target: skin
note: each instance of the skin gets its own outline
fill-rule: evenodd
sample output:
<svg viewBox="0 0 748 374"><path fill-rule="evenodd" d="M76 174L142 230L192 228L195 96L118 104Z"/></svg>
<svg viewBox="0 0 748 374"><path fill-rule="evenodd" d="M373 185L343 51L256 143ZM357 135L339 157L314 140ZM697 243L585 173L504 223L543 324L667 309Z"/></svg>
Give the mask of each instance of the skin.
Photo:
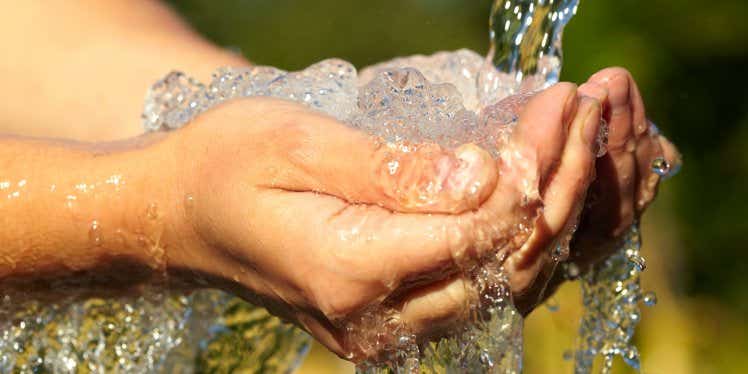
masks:
<svg viewBox="0 0 748 374"><path fill-rule="evenodd" d="M173 132L141 136L137 119L145 88L174 67L204 78L215 66L248 64L241 58L225 52L196 36L169 10L154 2L26 2L3 14L0 26L9 57L0 62L0 76L18 95L9 95L0 115L5 132L45 138L0 136L0 194L0 243L0 284L4 290L37 290L48 296L56 291L81 293L136 292L143 284L158 282L189 289L212 287L233 292L303 327L338 355L355 360L376 354L351 345L343 327L363 310L382 304L395 311L410 330L423 339L439 335L464 316L467 305L478 297L463 271L469 264L504 255L515 301L526 314L560 281L552 277L548 249L587 198L596 202L587 205L572 253L581 266L602 259L615 239L644 209L657 191L648 165L662 153L674 163L678 153L664 138L647 136L643 104L633 79L622 69L605 69L580 87L563 82L535 96L523 110L505 157L497 161L473 144L449 151L430 144L416 144L413 153L392 149L325 116L284 101L257 98L233 101L208 112L186 127ZM610 152L597 161L595 137L602 115L610 125ZM526 235L513 230L527 216L532 218ZM386 163L399 160L399 172L390 175ZM59 61L59 74L49 74L49 61ZM61 136L87 142L52 140Z"/></svg>

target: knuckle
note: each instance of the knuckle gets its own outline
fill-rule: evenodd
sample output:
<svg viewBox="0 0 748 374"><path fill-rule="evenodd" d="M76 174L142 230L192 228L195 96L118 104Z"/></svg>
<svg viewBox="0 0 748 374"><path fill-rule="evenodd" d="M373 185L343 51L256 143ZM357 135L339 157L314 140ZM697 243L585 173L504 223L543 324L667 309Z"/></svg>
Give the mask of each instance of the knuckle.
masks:
<svg viewBox="0 0 748 374"><path fill-rule="evenodd" d="M632 79L632 75L630 71L623 67L618 66L614 66L603 70L605 76L609 77L611 80L616 79L620 79L624 80L628 83Z"/></svg>

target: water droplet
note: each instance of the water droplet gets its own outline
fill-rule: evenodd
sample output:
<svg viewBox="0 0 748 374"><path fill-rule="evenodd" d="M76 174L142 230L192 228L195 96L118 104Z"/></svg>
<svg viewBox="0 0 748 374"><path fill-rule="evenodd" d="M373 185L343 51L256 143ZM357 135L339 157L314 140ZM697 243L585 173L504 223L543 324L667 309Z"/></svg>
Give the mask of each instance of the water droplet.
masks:
<svg viewBox="0 0 748 374"><path fill-rule="evenodd" d="M640 363L638 351L634 348L632 347L626 352L622 356L624 360L629 366L638 371L640 368Z"/></svg>
<svg viewBox="0 0 748 374"><path fill-rule="evenodd" d="M155 203L150 203L147 208L146 212L149 219L154 220L158 218L158 205Z"/></svg>
<svg viewBox="0 0 748 374"><path fill-rule="evenodd" d="M634 256L629 259L633 262L634 262L640 272L645 270L646 268L646 261L644 257L640 256Z"/></svg>
<svg viewBox="0 0 748 374"><path fill-rule="evenodd" d="M553 296L551 296L546 300L544 305L545 305L547 309L551 312L556 312L560 309L560 305L557 299Z"/></svg>
<svg viewBox="0 0 748 374"><path fill-rule="evenodd" d="M136 239L137 245L144 248L149 246L149 242L147 238L144 235L140 234L142 235L137 235Z"/></svg>
<svg viewBox="0 0 748 374"><path fill-rule="evenodd" d="M90 227L89 234L89 239L91 243L95 246L97 246L101 245L102 241L102 230L100 225L98 221L97 220L93 220Z"/></svg>
<svg viewBox="0 0 748 374"><path fill-rule="evenodd" d="M578 278L580 274L580 270L578 266L574 263L570 262L566 264L566 275L569 280L574 280Z"/></svg>
<svg viewBox="0 0 748 374"><path fill-rule="evenodd" d="M646 306L651 307L655 306L657 303L657 298L655 293L651 291L646 293L645 293L642 299L642 300Z"/></svg>
<svg viewBox="0 0 748 374"><path fill-rule="evenodd" d="M393 160L389 162L388 163L388 170L390 175L395 175L397 172L399 168L399 163L397 160Z"/></svg>
<svg viewBox="0 0 748 374"><path fill-rule="evenodd" d="M195 199L193 195L191 194L186 194L184 198L185 214L189 215L194 211L195 203Z"/></svg>
<svg viewBox="0 0 748 374"><path fill-rule="evenodd" d="M69 208L73 208L75 205L75 201L77 201L77 196L73 195L67 195L65 199L66 199L66 206Z"/></svg>
<svg viewBox="0 0 748 374"><path fill-rule="evenodd" d="M571 350L565 350L563 353L563 359L564 361L568 361L572 360L573 356L573 351Z"/></svg>
<svg viewBox="0 0 748 374"><path fill-rule="evenodd" d="M651 168L654 173L662 177L668 176L670 172L670 165L665 159L661 157L657 157L652 161Z"/></svg>

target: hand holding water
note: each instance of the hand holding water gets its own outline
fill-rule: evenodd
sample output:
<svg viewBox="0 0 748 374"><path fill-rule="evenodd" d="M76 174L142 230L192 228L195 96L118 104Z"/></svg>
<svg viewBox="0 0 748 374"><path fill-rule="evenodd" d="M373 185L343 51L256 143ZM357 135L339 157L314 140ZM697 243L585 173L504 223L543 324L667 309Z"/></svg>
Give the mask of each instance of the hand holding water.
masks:
<svg viewBox="0 0 748 374"><path fill-rule="evenodd" d="M342 322L373 304L387 303L418 336L437 334L461 317L477 295L471 293L470 281L462 277L461 266L486 256L495 256L498 247L512 265L510 276L513 290L520 293L531 285L538 272L549 260L544 249L563 227L591 180L601 108L597 99L578 98L575 85L559 84L529 101L510 144L526 162L495 161L483 150L469 144L451 152L434 145L419 146L415 152L396 154L401 170L393 175L384 161L398 152L327 117L287 102L267 99L249 99L218 107L183 129L174 132L168 141L178 154L191 154L195 161L177 169L183 182L176 191L187 198L186 217L182 230L185 249L169 253L171 271L185 275L182 280L201 279L244 296L299 324L330 348L344 357L349 354ZM544 229L533 233L531 241L510 229L538 205L526 205L522 181L533 181L543 196L548 196L542 218Z"/></svg>
<svg viewBox="0 0 748 374"><path fill-rule="evenodd" d="M616 238L623 234L634 222L638 220L655 197L659 181L677 172L681 163L681 157L674 145L657 132L656 128L646 118L644 102L635 81L629 72L622 68L608 68L594 74L580 89L580 93L596 98L602 102L609 127L607 154L596 162L596 180L590 188L587 204L574 243L580 264L584 267L609 255Z"/></svg>

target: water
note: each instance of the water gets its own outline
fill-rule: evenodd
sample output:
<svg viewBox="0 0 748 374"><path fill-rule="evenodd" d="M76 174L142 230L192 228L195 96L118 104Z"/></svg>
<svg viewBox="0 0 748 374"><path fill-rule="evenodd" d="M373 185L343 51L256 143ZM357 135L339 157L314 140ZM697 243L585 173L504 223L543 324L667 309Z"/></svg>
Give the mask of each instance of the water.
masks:
<svg viewBox="0 0 748 374"><path fill-rule="evenodd" d="M109 373L178 372L226 372L229 368L245 370L249 372L285 372L296 366L308 347L310 338L302 332L270 315L265 311L219 291L200 291L188 296L171 294L156 287L143 291L143 296L78 300L73 299L47 303L32 301L23 302L25 295L14 297L5 295L0 310L0 372Z"/></svg>
<svg viewBox="0 0 748 374"><path fill-rule="evenodd" d="M564 27L577 12L578 0L495 0L492 7L489 23L490 47L486 66L481 72L478 83L478 88L482 103L487 104L493 103L499 98L514 94L522 90L530 90L544 88L558 82L562 65L562 36Z"/></svg>
<svg viewBox="0 0 748 374"><path fill-rule="evenodd" d="M634 224L622 239L617 252L603 262L595 265L589 272L582 277L581 283L584 312L581 320L575 358L575 374L591 373L596 356L602 357L601 373L609 373L612 368L614 357L619 356L631 367L636 370L640 370L640 360L638 351L631 341L641 317L639 302L652 307L656 302L656 296L651 292L643 294L640 283L640 274L645 268L640 255L641 239L638 227Z"/></svg>
<svg viewBox="0 0 748 374"><path fill-rule="evenodd" d="M517 121L519 111L535 91L557 82L561 67L561 37L564 26L576 12L577 0L499 0L494 3L490 20L491 47L488 59L467 50L395 59L358 71L348 62L334 59L322 61L299 72L286 72L272 67L220 68L207 85L176 71L154 85L147 96L142 120L147 131L166 131L184 126L203 112L227 100L239 97L268 96L292 100L330 115L355 128L377 136L391 144L430 141L451 149L466 142L476 142L497 157ZM255 372L282 372L291 370L305 354L310 337L261 310L220 291L202 290L191 295L176 295L154 288L137 297L80 300L71 299L43 305L36 302L20 303L21 297L6 296L0 309L0 372L31 371L77 372L85 366L90 372L222 372L232 370ZM501 256L478 265L465 266L462 270L473 282L481 298L470 307L472 318L448 338L420 345L392 309L374 308L344 322L350 343L362 351L385 351L381 361L360 363L357 371L411 373L424 371L517 373L522 371L522 317L514 308ZM606 369L617 354L634 368L639 368L638 353L630 341L639 318L638 301L653 306L657 299L651 294L641 294L638 277L645 264L639 254L639 232L634 226L615 255L583 276L573 264L564 263L561 267L575 278L581 277L585 308L577 350L564 356L574 357L576 373L590 372L595 356L603 356ZM550 251L555 261L564 262L577 222L573 218ZM509 234L527 235L533 217L527 215ZM654 172L668 174L669 167L659 162L652 165ZM91 223L91 241L98 240L98 222ZM398 171L398 159L389 160L391 173ZM192 206L193 196L185 196L185 207ZM147 215L158 217L158 209L154 206ZM605 131L599 138L604 146Z"/></svg>

